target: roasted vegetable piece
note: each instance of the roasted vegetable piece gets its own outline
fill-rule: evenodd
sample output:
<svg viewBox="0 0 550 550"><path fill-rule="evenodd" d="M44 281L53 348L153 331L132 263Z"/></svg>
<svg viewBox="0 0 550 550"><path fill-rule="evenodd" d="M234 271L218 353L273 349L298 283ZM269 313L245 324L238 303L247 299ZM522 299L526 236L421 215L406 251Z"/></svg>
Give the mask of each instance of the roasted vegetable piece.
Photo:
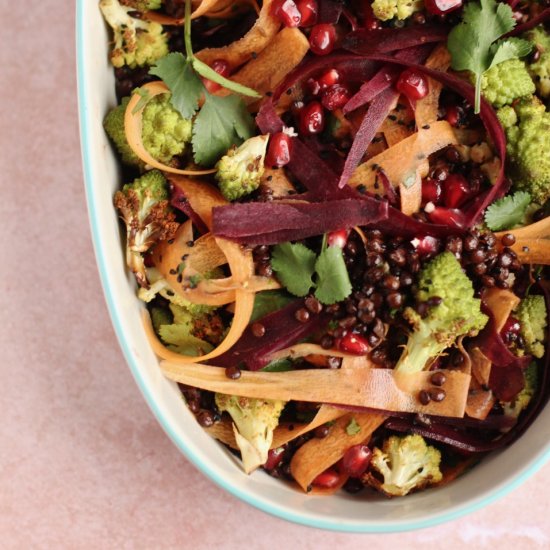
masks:
<svg viewBox="0 0 550 550"><path fill-rule="evenodd" d="M504 402L502 403L504 414L517 419L520 413L526 409L533 398L538 389L539 384L538 367L534 361L524 372L525 385L522 391L510 402Z"/></svg>
<svg viewBox="0 0 550 550"><path fill-rule="evenodd" d="M430 484L438 483L443 478L439 467L441 460L441 453L436 448L427 445L422 436L414 434L403 437L391 436L384 441L382 449L376 448L372 452L371 468L384 476L382 484L370 471L367 475L368 483L389 496L403 496L414 490L419 490Z"/></svg>
<svg viewBox="0 0 550 550"><path fill-rule="evenodd" d="M410 335L406 346L395 368L399 371L411 373L423 370L433 360L454 343L458 337L465 335L475 335L484 327L488 319L481 311L481 300L474 297L474 291L472 283L462 270L461 265L451 252L444 252L429 262L420 273L416 298L418 303L426 303L428 310L426 316L422 317L411 307L404 309L404 316L413 325L413 331Z"/></svg>
<svg viewBox="0 0 550 550"><path fill-rule="evenodd" d="M265 463L268 457L268 452L272 442L274 430L278 424L279 417L285 405L285 401L265 399L257 399L228 395L217 393L215 398L217 407L220 411L229 413L235 425L234 431L237 444L240 449L245 472L249 473Z"/></svg>
<svg viewBox="0 0 550 550"><path fill-rule="evenodd" d="M541 97L546 98L550 96L550 36L546 31L543 26L538 26L526 33L525 38L533 42L538 52L538 57L535 57L536 60L532 61L528 64L528 69L535 83L537 92Z"/></svg>
<svg viewBox="0 0 550 550"><path fill-rule="evenodd" d="M172 238L178 227L173 210L169 205L167 183L161 172L157 170L147 172L130 184L126 184L123 189L115 194L114 203L125 222L127 231L126 252L127 264L134 273L140 287L149 287L147 278L143 255L158 241Z"/></svg>
<svg viewBox="0 0 550 550"><path fill-rule="evenodd" d="M422 0L374 0L371 4L374 16L381 21L387 21L396 18L399 20L403 20L409 18L414 13L423 9L424 4Z"/></svg>
<svg viewBox="0 0 550 550"><path fill-rule="evenodd" d="M535 357L540 358L544 357L547 328L547 312L544 297L539 295L530 295L521 301L515 314L520 323L520 333L524 340L527 352Z"/></svg>
<svg viewBox="0 0 550 550"><path fill-rule="evenodd" d="M532 80L524 62L518 59L510 59L493 67L485 72L482 77L481 86L483 96L492 104L497 107L501 107L510 104L516 99L532 95L535 91L535 85Z"/></svg>
<svg viewBox="0 0 550 550"><path fill-rule="evenodd" d="M124 97L119 105L110 110L103 121L103 127L115 146L123 163L131 166L135 166L141 169L145 166L143 163L130 147L126 137L124 125L124 120L126 108L130 99L129 97Z"/></svg>

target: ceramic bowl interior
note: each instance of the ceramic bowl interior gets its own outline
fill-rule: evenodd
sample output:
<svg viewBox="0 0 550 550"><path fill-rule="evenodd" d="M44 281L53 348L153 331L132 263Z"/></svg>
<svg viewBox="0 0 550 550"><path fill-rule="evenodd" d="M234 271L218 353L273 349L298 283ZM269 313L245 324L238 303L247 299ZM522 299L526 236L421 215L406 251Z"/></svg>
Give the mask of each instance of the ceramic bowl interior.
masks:
<svg viewBox="0 0 550 550"><path fill-rule="evenodd" d="M351 532L395 532L434 525L474 511L509 492L544 464L550 454L550 406L546 409L519 442L504 452L492 455L458 481L447 486L394 500L348 495L344 493L329 497L307 496L259 471L247 477L240 468L239 461L201 429L185 406L177 386L163 377L158 367L158 361L148 345L141 322L142 306L136 298L134 281L125 268L122 236L117 216L112 205L112 198L119 181L117 162L102 127L102 120L107 110L115 105L113 70L108 61L108 34L95 0L77 0L77 36L78 82L82 151L89 215L98 265L106 299L114 327L126 359L134 377L152 411L168 435L188 459L215 482L231 493L262 510L291 521L321 528Z"/></svg>

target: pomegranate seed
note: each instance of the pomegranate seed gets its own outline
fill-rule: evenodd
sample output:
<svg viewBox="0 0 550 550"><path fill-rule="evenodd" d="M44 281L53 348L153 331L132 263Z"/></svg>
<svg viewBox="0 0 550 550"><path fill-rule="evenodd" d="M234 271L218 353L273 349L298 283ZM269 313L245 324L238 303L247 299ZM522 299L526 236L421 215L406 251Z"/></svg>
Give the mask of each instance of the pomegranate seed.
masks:
<svg viewBox="0 0 550 550"><path fill-rule="evenodd" d="M451 106L447 108L445 118L448 123L452 126L454 127L458 127L460 123L460 112L457 106Z"/></svg>
<svg viewBox="0 0 550 550"><path fill-rule="evenodd" d="M283 446L277 448L269 450L268 454L268 458L263 466L265 470L272 470L276 468L281 462L283 458L285 449Z"/></svg>
<svg viewBox="0 0 550 550"><path fill-rule="evenodd" d="M332 24L325 23L321 24L318 24L313 27L310 34L309 40L311 51L317 55L326 55L332 52L335 46L336 38L336 32L335 28Z"/></svg>
<svg viewBox="0 0 550 550"><path fill-rule="evenodd" d="M471 194L471 190L465 177L460 174L450 174L445 181L443 187L443 198L445 206L452 208L457 208L463 205L467 201Z"/></svg>
<svg viewBox="0 0 550 550"><path fill-rule="evenodd" d="M430 256L435 254L438 252L440 244L439 240L437 238L430 236L425 236L417 240L416 245L416 250L418 254L424 257Z"/></svg>
<svg viewBox="0 0 550 550"><path fill-rule="evenodd" d="M348 333L344 336L338 340L337 345L340 350L349 353L357 355L365 355L370 351L370 347L367 340L361 336L357 334L352 333Z"/></svg>
<svg viewBox="0 0 550 550"><path fill-rule="evenodd" d="M463 228L465 224L465 216L459 209L447 208L438 206L428 213L429 220L433 223L454 227Z"/></svg>
<svg viewBox="0 0 550 550"><path fill-rule="evenodd" d="M291 0L276 0L272 6L272 13L287 27L298 27L301 22L301 14L295 2Z"/></svg>
<svg viewBox="0 0 550 550"><path fill-rule="evenodd" d="M230 75L230 67L226 60L219 59L212 62L211 67L213 70L222 76L227 77ZM214 93L222 87L219 84L207 79L202 79L204 85L206 89L210 93Z"/></svg>
<svg viewBox="0 0 550 550"><path fill-rule="evenodd" d="M423 179L422 186L422 204L423 206L429 202L437 205L441 197L441 186L439 182L431 178Z"/></svg>
<svg viewBox="0 0 550 550"><path fill-rule="evenodd" d="M321 99L322 104L327 110L332 111L342 107L349 101L350 95L348 88L339 84L335 84L322 92Z"/></svg>
<svg viewBox="0 0 550 550"><path fill-rule="evenodd" d="M310 134L317 134L323 131L325 124L325 119L323 107L318 101L312 101L303 108L300 114L300 131L303 135Z"/></svg>
<svg viewBox="0 0 550 550"><path fill-rule="evenodd" d="M518 335L520 332L521 326L518 320L512 316L509 316L503 327L500 332L500 334L506 342L508 340L510 335Z"/></svg>
<svg viewBox="0 0 550 550"><path fill-rule="evenodd" d="M462 0L425 0L424 4L428 12L434 15L442 15L448 13L457 9L462 6Z"/></svg>
<svg viewBox="0 0 550 550"><path fill-rule="evenodd" d="M315 24L317 17L318 6L316 0L298 0L297 7L301 15L301 22L300 26L305 27L311 26Z"/></svg>
<svg viewBox="0 0 550 550"><path fill-rule="evenodd" d="M349 230L339 230L337 231L333 231L328 234L327 241L329 246L336 246L342 249L344 248L347 242L349 234Z"/></svg>
<svg viewBox="0 0 550 550"><path fill-rule="evenodd" d="M339 72L335 69L330 69L321 75L317 80L322 91L323 90L332 86L340 82L340 76Z"/></svg>
<svg viewBox="0 0 550 550"><path fill-rule="evenodd" d="M428 93L428 80L420 73L410 69L408 69L402 72L396 84L397 90L406 96L411 100L418 100L424 98Z"/></svg>
<svg viewBox="0 0 550 550"><path fill-rule="evenodd" d="M312 485L319 487L326 488L333 488L337 486L340 481L340 476L336 470L329 468L320 474L312 481Z"/></svg>
<svg viewBox="0 0 550 550"><path fill-rule="evenodd" d="M344 455L341 461L341 472L350 476L351 477L360 477L367 469L371 461L372 453L367 445L359 444L349 448Z"/></svg>
<svg viewBox="0 0 550 550"><path fill-rule="evenodd" d="M290 162L292 143L291 137L282 132L277 132L270 137L268 149L265 160L265 165L269 167L274 167L279 168L284 166Z"/></svg>

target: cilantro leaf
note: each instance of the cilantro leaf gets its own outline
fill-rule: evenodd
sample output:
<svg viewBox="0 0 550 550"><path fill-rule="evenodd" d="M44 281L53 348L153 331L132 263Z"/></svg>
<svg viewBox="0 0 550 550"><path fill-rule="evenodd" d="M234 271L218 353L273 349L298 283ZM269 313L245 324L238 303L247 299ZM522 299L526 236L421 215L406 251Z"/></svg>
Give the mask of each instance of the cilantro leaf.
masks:
<svg viewBox="0 0 550 550"><path fill-rule="evenodd" d="M289 359L283 358L285 359L278 359L271 362L260 370L266 372L285 372L289 371L294 370L293 363Z"/></svg>
<svg viewBox="0 0 550 550"><path fill-rule="evenodd" d="M511 59L521 58L529 54L532 50L533 44L529 41L518 38L511 38L504 40L500 40L491 46L491 50L493 57L491 64L489 68Z"/></svg>
<svg viewBox="0 0 550 550"><path fill-rule="evenodd" d="M526 192L520 191L510 195L506 196L496 201L488 207L485 213L485 221L488 227L493 231L508 229L524 222L526 211L531 202L531 196Z"/></svg>
<svg viewBox="0 0 550 550"><path fill-rule="evenodd" d="M355 418L352 417L350 421L346 427L346 433L351 436L356 435L361 432L361 428L360 426L355 419Z"/></svg>
<svg viewBox="0 0 550 550"><path fill-rule="evenodd" d="M283 290L269 290L256 293L254 299L254 304L252 314L250 320L251 323L264 316L274 311L281 309L295 299Z"/></svg>
<svg viewBox="0 0 550 550"><path fill-rule="evenodd" d="M302 297L306 295L314 284L312 278L315 270L316 260L316 254L310 249L299 243L293 244L286 242L275 246L272 252L271 265L281 283L286 287L289 292L297 296Z"/></svg>
<svg viewBox="0 0 550 550"><path fill-rule="evenodd" d="M204 87L200 79L193 69L192 62L188 60L179 52L174 52L167 55L157 61L155 65L150 69L149 74L160 77L171 91L171 102L173 106L184 118L191 119L197 110L200 98L204 91Z"/></svg>
<svg viewBox="0 0 550 550"><path fill-rule="evenodd" d="M331 304L343 300L351 293L352 287L344 260L341 248L336 246L329 246L322 251L317 260L315 265L315 269L317 273L317 288L314 295L324 304Z"/></svg>
<svg viewBox="0 0 550 550"><path fill-rule="evenodd" d="M239 145L253 135L254 122L244 103L239 97L232 95L224 97L219 97L206 94L206 99L194 121L192 142L195 162L200 165L211 166L233 145Z"/></svg>
<svg viewBox="0 0 550 550"><path fill-rule="evenodd" d="M475 112L478 113L480 109L481 81L482 74L490 68L498 50L502 48L503 44L495 49L492 48L492 44L515 27L516 23L514 19L512 10L508 4L497 2L493 0L481 0L480 4L471 2L466 5L463 12L463 19L461 23L452 29L449 35L447 46L451 54L451 65L453 69L458 71L467 70L474 74L476 91L475 100ZM503 60L510 59L503 54L511 52L502 51L499 55Z"/></svg>

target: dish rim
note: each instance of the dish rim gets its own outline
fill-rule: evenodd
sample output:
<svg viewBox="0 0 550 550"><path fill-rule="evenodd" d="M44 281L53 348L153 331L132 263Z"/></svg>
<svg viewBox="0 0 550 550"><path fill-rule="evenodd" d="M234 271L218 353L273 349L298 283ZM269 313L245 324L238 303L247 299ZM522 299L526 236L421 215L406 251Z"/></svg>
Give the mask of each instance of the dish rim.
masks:
<svg viewBox="0 0 550 550"><path fill-rule="evenodd" d="M92 88L88 83L85 50L86 25L84 4L90 0L76 0L76 55L78 110L82 162L86 200L93 245L104 296L115 333L127 364L145 400L159 424L176 446L195 467L220 487L232 495L262 511L293 523L315 528L347 533L364 533L371 534L398 533L432 527L457 519L487 506L510 493L541 469L550 459L550 441L545 449L525 467L509 477L506 482L485 493L483 496L443 512L434 514L425 520L408 520L380 525L351 523L346 524L323 517L316 518L306 513L288 509L283 505L269 501L241 488L220 476L214 467L200 459L193 449L180 437L167 416L157 402L152 390L142 376L138 358L127 342L124 326L124 315L116 305L116 297L112 294L106 250L99 236L97 197L92 183L98 179L95 174L97 167L92 163L90 141L92 122L89 110L83 108L89 103L89 92Z"/></svg>

